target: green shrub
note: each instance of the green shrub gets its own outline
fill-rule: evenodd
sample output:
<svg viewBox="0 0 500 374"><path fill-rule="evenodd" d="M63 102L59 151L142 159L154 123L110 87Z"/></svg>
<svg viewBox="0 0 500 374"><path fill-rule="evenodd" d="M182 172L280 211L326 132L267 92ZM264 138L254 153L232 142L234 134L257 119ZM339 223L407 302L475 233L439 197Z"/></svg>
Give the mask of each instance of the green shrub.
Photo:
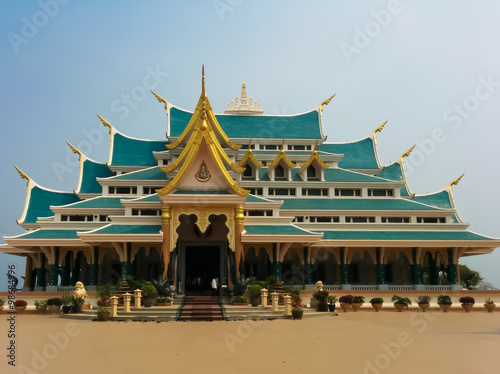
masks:
<svg viewBox="0 0 500 374"><path fill-rule="evenodd" d="M375 297L370 300L371 305L372 304L383 304L383 298L379 297Z"/></svg>

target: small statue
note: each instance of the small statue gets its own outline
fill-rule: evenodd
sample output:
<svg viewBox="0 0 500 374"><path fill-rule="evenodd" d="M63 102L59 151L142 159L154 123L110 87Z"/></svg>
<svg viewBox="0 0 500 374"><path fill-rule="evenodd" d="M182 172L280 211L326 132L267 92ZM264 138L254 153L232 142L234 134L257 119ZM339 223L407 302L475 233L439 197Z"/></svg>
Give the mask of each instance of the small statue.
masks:
<svg viewBox="0 0 500 374"><path fill-rule="evenodd" d="M87 297L87 293L82 282L80 281L78 281L75 286L74 297L77 298L81 298L86 299Z"/></svg>
<svg viewBox="0 0 500 374"><path fill-rule="evenodd" d="M323 282L321 281L317 281L315 285L315 292L319 291L323 291Z"/></svg>

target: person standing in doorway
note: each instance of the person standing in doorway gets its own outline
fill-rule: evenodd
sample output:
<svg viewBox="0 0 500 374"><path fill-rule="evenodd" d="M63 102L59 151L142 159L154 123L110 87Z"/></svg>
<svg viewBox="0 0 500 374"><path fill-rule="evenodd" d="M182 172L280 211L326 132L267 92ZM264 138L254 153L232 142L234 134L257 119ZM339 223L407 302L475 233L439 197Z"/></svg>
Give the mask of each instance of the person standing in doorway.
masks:
<svg viewBox="0 0 500 374"><path fill-rule="evenodd" d="M212 294L212 296L217 296L217 281L215 277L214 277L211 282Z"/></svg>

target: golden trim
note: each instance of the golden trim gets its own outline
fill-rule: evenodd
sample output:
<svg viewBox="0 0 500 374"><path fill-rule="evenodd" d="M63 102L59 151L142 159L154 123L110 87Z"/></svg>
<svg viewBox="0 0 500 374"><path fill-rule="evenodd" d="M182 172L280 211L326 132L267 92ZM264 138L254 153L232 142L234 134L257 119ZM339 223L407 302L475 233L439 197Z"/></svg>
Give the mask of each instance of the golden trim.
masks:
<svg viewBox="0 0 500 374"><path fill-rule="evenodd" d="M168 102L162 97L154 92L155 91L150 90L151 92L156 98L160 103L164 103L164 107L167 111L168 113Z"/></svg>
<svg viewBox="0 0 500 374"><path fill-rule="evenodd" d="M320 113L322 112L323 108L323 106L325 106L329 104L336 95L336 93L334 94L330 97L322 102L319 107L320 109Z"/></svg>
<svg viewBox="0 0 500 374"><path fill-rule="evenodd" d="M161 216L163 225L164 224L169 224L171 220L171 211L170 207L163 207L161 211Z"/></svg>
<svg viewBox="0 0 500 374"><path fill-rule="evenodd" d="M179 217L184 214L187 215L195 214L198 218L195 224L203 234L207 230L210 225L209 217L212 215L225 215L227 219L225 224L229 231L228 232L227 237L230 249L234 252L235 250L235 237L234 233L235 219L235 212L233 208L229 207L220 207L204 208L200 209L195 207L180 207L174 206L171 210L171 214L172 218L171 223L172 224L170 232L170 251L173 251L176 247L179 236L177 230L181 224Z"/></svg>
<svg viewBox="0 0 500 374"><path fill-rule="evenodd" d="M244 217L245 219L244 212L244 208L242 207L237 207L235 210L235 223L238 224L243 224L244 222Z"/></svg>
<svg viewBox="0 0 500 374"><path fill-rule="evenodd" d="M267 165L269 169L270 168L273 168L279 164L280 160L284 160L287 165L292 168L296 167L297 165L292 162L291 161L286 154L282 145L282 148L279 153L275 160L271 163Z"/></svg>
<svg viewBox="0 0 500 374"><path fill-rule="evenodd" d="M461 175L449 184L449 188L451 189L453 185L458 185L458 184L462 178L465 174L464 172L462 175Z"/></svg>
<svg viewBox="0 0 500 374"><path fill-rule="evenodd" d="M74 154L80 155L79 156L79 161L82 161L83 153L75 147L70 143L67 140L66 142Z"/></svg>
<svg viewBox="0 0 500 374"><path fill-rule="evenodd" d="M242 159L236 164L239 166L243 167L247 161L248 160L250 159L254 164L256 167L260 168L264 167L264 164L260 163L255 157L255 156L249 146L249 147Z"/></svg>
<svg viewBox="0 0 500 374"><path fill-rule="evenodd" d="M387 119L383 124L378 127L373 131L373 135L374 135L379 132L381 132L383 128L384 128L388 121Z"/></svg>
<svg viewBox="0 0 500 374"><path fill-rule="evenodd" d="M414 145L404 153L401 155L401 159L406 158L404 157L409 157L411 153L416 146L416 144Z"/></svg>
<svg viewBox="0 0 500 374"><path fill-rule="evenodd" d="M15 165L14 166L15 168L19 174L21 178L27 180L28 184L29 183L31 179Z"/></svg>
<svg viewBox="0 0 500 374"><path fill-rule="evenodd" d="M112 137L113 126L98 114L96 114L104 126L109 128L109 133Z"/></svg>
<svg viewBox="0 0 500 374"><path fill-rule="evenodd" d="M318 146L317 141L315 147L315 148L306 162L300 165L298 165L302 168L307 168L315 159L321 167L325 169L330 167L330 165L325 164L317 152Z"/></svg>

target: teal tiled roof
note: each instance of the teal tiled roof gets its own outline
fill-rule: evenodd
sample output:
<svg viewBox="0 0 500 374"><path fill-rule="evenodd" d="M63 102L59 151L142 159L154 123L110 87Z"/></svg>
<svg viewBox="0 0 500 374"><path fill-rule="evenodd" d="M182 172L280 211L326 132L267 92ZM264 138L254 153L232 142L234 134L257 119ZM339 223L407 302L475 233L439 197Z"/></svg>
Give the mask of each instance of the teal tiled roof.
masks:
<svg viewBox="0 0 500 374"><path fill-rule="evenodd" d="M378 174L378 178L379 177L395 181L402 181L403 179L403 175L402 171L401 166L398 162L396 162L384 167L384 169Z"/></svg>
<svg viewBox="0 0 500 374"><path fill-rule="evenodd" d="M50 206L66 205L81 200L74 193L53 191L42 188L38 186L36 186L31 189L27 213L24 221L18 223L35 223L39 217L52 217L54 214L50 208Z"/></svg>
<svg viewBox="0 0 500 374"><path fill-rule="evenodd" d="M16 237L16 239L78 239L77 230L64 230L38 229L40 230L31 231L27 233L20 236Z"/></svg>
<svg viewBox="0 0 500 374"><path fill-rule="evenodd" d="M390 182L386 179L381 178L347 170L336 168L328 168L324 170L324 177L325 181L332 182Z"/></svg>
<svg viewBox="0 0 500 374"><path fill-rule="evenodd" d="M254 116L242 116L218 114L216 117L223 130L229 138L276 138L281 139L285 135L285 139L322 139L321 135L319 115L318 111L315 110L302 114L287 116L274 116L270 115ZM170 110L170 136L175 137L180 136L190 120L192 113L173 107Z"/></svg>
<svg viewBox="0 0 500 374"><path fill-rule="evenodd" d="M79 193L102 193L102 186L97 182L96 178L106 178L112 176L113 174L106 164L97 163L97 162L88 159L83 162L83 167L82 180L80 189Z"/></svg>
<svg viewBox="0 0 500 374"><path fill-rule="evenodd" d="M452 209L451 201L449 193L447 190L444 190L439 192L431 194L425 195L414 195L413 200L421 203L431 205L439 208L446 209Z"/></svg>
<svg viewBox="0 0 500 374"><path fill-rule="evenodd" d="M148 196L135 199L131 200L132 201L139 201L144 202L142 201L153 202L160 202L161 200L158 194L154 194Z"/></svg>
<svg viewBox="0 0 500 374"><path fill-rule="evenodd" d="M296 198L292 199L279 199L285 201L280 209L317 210L372 210L376 211L401 210L437 210L437 208L413 202L409 200L392 198L393 199L364 199L360 198L356 199L340 198Z"/></svg>
<svg viewBox="0 0 500 374"><path fill-rule="evenodd" d="M244 229L247 235L316 235L319 233L312 233L295 226L291 225L245 225Z"/></svg>
<svg viewBox="0 0 500 374"><path fill-rule="evenodd" d="M486 240L495 240L493 239L467 231L386 231L321 231L323 234L323 239L338 240L425 240Z"/></svg>
<svg viewBox="0 0 500 374"><path fill-rule="evenodd" d="M323 143L319 148L319 150L337 154L344 154L344 157L339 162L339 167L349 169L378 169L378 165L372 138L369 137L355 142L331 144Z"/></svg>
<svg viewBox="0 0 500 374"><path fill-rule="evenodd" d="M111 235L120 234L159 234L161 230L161 225L108 225L96 231L92 232L92 234L113 234Z"/></svg>
<svg viewBox="0 0 500 374"><path fill-rule="evenodd" d="M73 209L78 208L98 208L102 209L109 208L109 209L114 208L124 208L120 200L123 200L123 198L115 197L97 197L90 199L81 201L77 203L69 205L63 208Z"/></svg>
<svg viewBox="0 0 500 374"><path fill-rule="evenodd" d="M248 196L247 194L246 202L249 203L259 203L263 202L266 203L273 202L275 202L264 198L249 194Z"/></svg>
<svg viewBox="0 0 500 374"><path fill-rule="evenodd" d="M115 166L153 166L157 163L152 152L159 151L165 151L166 141L154 141L135 139L127 137L119 133L114 134L112 159L111 164Z"/></svg>
<svg viewBox="0 0 500 374"><path fill-rule="evenodd" d="M109 178L115 180L155 180L153 181L161 180L166 182L166 174L162 171L160 167L153 167L137 171L119 175Z"/></svg>

